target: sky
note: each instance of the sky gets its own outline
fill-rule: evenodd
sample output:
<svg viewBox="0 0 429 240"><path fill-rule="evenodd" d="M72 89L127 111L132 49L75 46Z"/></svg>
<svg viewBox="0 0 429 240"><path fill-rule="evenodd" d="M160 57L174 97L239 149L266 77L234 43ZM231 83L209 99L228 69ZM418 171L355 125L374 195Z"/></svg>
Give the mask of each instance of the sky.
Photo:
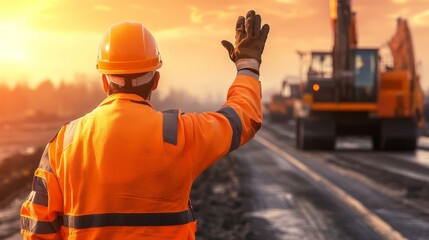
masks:
<svg viewBox="0 0 429 240"><path fill-rule="evenodd" d="M36 0L0 0L0 83L6 83L12 86L19 83L26 83L33 86L46 79L50 79L54 82L93 79L101 82L99 74L95 68L97 51L100 39L111 24L127 20L140 21L155 35L164 64L160 70L161 76L160 88L162 93L167 94L169 89L183 89L203 99L224 98L227 90L235 76L235 66L229 59L225 49L220 44L220 40L234 41L234 28L237 17L252 9L261 14L263 22L270 24L271 29L262 58L261 79L264 90L280 88L281 81L287 76L298 76L300 69L300 61L295 51L330 50L332 46L332 32L330 23L329 0L239 0L233 1L219 0L215 1L205 0L160 0L156 1L142 0ZM396 18L400 16L408 19L412 33L417 61L421 62L422 84L425 89L429 88L429 0L353 0L352 5L357 14L358 46L377 48L384 45L394 33L396 28Z"/></svg>

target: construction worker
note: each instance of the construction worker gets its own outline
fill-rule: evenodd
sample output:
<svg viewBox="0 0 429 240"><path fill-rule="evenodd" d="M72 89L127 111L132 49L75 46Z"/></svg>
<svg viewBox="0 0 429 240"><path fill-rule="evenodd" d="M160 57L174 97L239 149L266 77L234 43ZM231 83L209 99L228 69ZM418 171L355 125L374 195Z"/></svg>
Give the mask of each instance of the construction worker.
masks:
<svg viewBox="0 0 429 240"><path fill-rule="evenodd" d="M182 113L178 110L159 112L152 107L150 101L151 92L157 88L160 75L158 71L162 64L154 37L140 22L124 22L112 25L102 39L98 55L97 69L101 72L104 90L109 96L91 112L80 118L65 124L47 145L35 174L31 192L21 208L21 234L27 239L195 239L196 221L189 199L192 183L201 173L221 157L252 139L261 124L261 88L258 80L261 57L269 30L266 24L261 28L261 17L250 10L245 17L239 17L236 26L235 46L226 40L221 43L227 49L230 59L237 65L237 76L228 92L227 102L218 112Z"/></svg>

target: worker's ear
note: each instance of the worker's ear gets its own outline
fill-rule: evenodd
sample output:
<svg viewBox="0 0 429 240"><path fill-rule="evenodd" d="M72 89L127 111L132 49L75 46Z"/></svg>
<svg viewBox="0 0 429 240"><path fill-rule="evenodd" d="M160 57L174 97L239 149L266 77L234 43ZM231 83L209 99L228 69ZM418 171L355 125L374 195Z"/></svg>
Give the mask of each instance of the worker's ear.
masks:
<svg viewBox="0 0 429 240"><path fill-rule="evenodd" d="M106 94L108 94L109 90L109 86L107 85L109 85L107 79L107 78L105 74L102 74L103 89Z"/></svg>
<svg viewBox="0 0 429 240"><path fill-rule="evenodd" d="M152 90L153 91L157 89L160 77L160 73L157 71L156 71L152 80L153 81Z"/></svg>

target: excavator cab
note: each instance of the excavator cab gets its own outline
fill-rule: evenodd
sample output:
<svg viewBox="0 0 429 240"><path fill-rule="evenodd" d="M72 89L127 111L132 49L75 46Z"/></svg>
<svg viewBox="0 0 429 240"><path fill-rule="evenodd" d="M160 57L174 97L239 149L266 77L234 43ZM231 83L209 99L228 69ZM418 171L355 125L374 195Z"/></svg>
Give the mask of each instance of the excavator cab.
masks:
<svg viewBox="0 0 429 240"><path fill-rule="evenodd" d="M378 53L377 49L353 49L352 52L352 64L354 72L353 76L354 78L354 90L354 94L353 101L358 102L377 102L378 69Z"/></svg>
<svg viewBox="0 0 429 240"><path fill-rule="evenodd" d="M333 70L332 65L333 61L331 52L326 52L318 51L316 52L311 52L311 59L309 67L307 74L307 84L304 93L308 96L312 96L312 101L317 102L335 102L335 82L333 79Z"/></svg>
<svg viewBox="0 0 429 240"><path fill-rule="evenodd" d="M343 77L351 78L351 83L346 86L349 90L345 100L348 102L377 102L378 71L378 53L377 49L353 49L351 55L351 60L352 70L349 74L345 74L342 76L333 76L333 60L331 52L312 52L311 62L307 74L308 84L305 92L312 94L313 100L315 102L344 102L344 99L340 99L340 92L343 88L342 84L348 83L348 81L343 81Z"/></svg>
<svg viewBox="0 0 429 240"><path fill-rule="evenodd" d="M309 78L318 79L327 79L332 78L332 71L333 73L332 64L332 53L330 52L312 52L311 55L311 61L308 72L308 76Z"/></svg>

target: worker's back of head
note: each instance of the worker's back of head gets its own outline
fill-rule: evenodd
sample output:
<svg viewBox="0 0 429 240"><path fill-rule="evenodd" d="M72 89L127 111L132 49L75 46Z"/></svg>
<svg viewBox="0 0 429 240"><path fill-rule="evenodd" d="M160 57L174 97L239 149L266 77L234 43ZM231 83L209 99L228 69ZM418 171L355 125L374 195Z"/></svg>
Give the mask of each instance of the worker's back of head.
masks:
<svg viewBox="0 0 429 240"><path fill-rule="evenodd" d="M133 93L141 96L146 99L149 98L151 91L156 89L159 77L159 73L156 70L162 66L162 60L155 39L148 29L144 27L142 23L136 22L123 22L112 25L104 35L100 43L97 60L97 68L102 74L105 92L109 94L120 93Z"/></svg>

